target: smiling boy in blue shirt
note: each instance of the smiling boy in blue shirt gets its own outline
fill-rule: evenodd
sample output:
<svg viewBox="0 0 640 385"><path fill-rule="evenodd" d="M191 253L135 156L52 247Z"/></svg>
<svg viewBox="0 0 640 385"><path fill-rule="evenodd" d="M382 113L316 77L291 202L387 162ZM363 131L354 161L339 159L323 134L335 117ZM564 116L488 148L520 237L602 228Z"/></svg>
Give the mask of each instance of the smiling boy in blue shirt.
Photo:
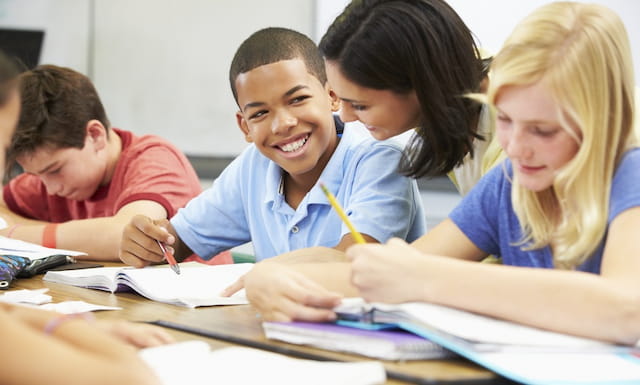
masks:
<svg viewBox="0 0 640 385"><path fill-rule="evenodd" d="M230 84L239 109L236 115L238 125L250 146L228 166L210 188L195 198L169 221L155 221L143 216L135 217L125 229L120 257L124 263L139 267L164 260L156 239L173 247L178 262L193 253L207 260L220 252L251 241L258 261L311 246L323 246L343 250L355 242L348 229L330 205L317 183L321 181L333 192L355 226L369 242L382 242L396 236L411 242L426 231L425 218L416 182L397 173L397 167L403 149L392 141L380 142L359 136L348 129L340 136L343 124L332 114L340 108L340 102L327 82L323 60L315 44L305 35L284 28L266 28L251 35L238 49L231 64Z"/></svg>

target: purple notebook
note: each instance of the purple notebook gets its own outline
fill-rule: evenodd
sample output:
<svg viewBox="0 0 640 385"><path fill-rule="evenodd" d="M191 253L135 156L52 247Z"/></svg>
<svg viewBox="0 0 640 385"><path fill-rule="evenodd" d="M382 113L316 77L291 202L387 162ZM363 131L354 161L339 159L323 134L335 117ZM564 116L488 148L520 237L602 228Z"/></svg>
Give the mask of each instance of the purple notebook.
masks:
<svg viewBox="0 0 640 385"><path fill-rule="evenodd" d="M268 338L296 344L312 346L329 350L352 353L387 360L417 360L449 357L451 353L438 345L426 339L399 329L391 329L388 325L382 330L371 330L361 329L356 323L355 327L340 325L333 323L285 322L263 322L263 328Z"/></svg>

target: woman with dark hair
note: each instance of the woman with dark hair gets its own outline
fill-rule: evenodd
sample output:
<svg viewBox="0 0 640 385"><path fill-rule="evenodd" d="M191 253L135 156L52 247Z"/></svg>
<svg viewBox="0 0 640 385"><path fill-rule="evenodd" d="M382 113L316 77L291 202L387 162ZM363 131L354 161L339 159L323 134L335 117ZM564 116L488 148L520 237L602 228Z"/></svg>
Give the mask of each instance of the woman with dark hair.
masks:
<svg viewBox="0 0 640 385"><path fill-rule="evenodd" d="M479 103L464 95L481 91L487 74L488 60L482 59L471 32L456 12L442 0L357 0L350 3L329 28L319 44L325 58L329 82L342 101L341 117L344 122L358 120L365 124L375 138L381 140L415 129L415 133L408 144L400 167L405 174L414 177L443 175L448 173L464 195L495 162L501 153L495 150L487 151L492 131L488 111Z"/></svg>

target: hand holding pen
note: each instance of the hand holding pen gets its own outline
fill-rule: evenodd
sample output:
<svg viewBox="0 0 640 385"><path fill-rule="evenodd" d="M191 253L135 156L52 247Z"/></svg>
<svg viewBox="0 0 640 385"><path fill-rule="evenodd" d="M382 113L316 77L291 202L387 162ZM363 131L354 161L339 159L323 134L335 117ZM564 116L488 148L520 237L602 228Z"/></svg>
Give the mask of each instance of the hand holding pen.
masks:
<svg viewBox="0 0 640 385"><path fill-rule="evenodd" d="M171 267L173 271L179 274L180 270L173 252L176 243L177 237L173 232L172 226L167 219L161 219L155 220L143 215L136 215L132 219L124 228L120 254L120 259L127 264L136 267L142 267L166 261ZM189 251L185 249L185 253Z"/></svg>
<svg viewBox="0 0 640 385"><path fill-rule="evenodd" d="M156 240L166 259L171 268L176 274L180 274L180 269L178 264L172 252L168 250L166 246L160 241Z"/></svg>

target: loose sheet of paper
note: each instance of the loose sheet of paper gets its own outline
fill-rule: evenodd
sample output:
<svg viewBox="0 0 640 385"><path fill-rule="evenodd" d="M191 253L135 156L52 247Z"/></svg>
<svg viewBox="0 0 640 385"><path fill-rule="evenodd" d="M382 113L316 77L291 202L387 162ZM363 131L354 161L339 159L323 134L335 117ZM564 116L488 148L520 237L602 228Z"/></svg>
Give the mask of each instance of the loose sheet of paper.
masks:
<svg viewBox="0 0 640 385"><path fill-rule="evenodd" d="M73 256L77 256L86 255L86 253L71 250L47 248L39 245L11 238L0 236L0 254L22 256L31 259L39 259L58 254Z"/></svg>
<svg viewBox="0 0 640 385"><path fill-rule="evenodd" d="M274 353L243 347L232 347L211 351L209 345L202 341L188 341L179 343L140 350L140 356L154 371L165 385L245 384L312 385L371 385L384 383L387 379L382 363L372 361L347 363L343 362L325 362L297 359Z"/></svg>

